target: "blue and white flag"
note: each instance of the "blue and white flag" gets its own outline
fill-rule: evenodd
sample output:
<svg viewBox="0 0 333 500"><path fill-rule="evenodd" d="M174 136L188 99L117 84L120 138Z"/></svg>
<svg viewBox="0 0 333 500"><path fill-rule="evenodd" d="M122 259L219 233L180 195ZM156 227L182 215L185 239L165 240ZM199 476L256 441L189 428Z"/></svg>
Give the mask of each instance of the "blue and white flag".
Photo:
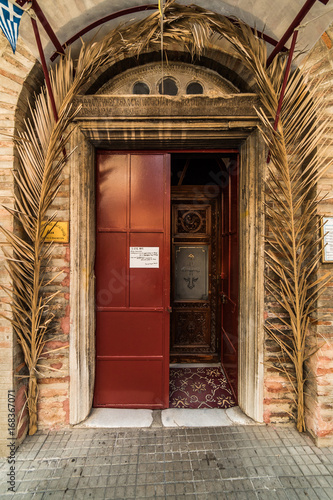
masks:
<svg viewBox="0 0 333 500"><path fill-rule="evenodd" d="M19 27L22 15L24 11L16 5L12 4L9 0L0 0L0 26L6 37L10 43L13 51L15 53Z"/></svg>

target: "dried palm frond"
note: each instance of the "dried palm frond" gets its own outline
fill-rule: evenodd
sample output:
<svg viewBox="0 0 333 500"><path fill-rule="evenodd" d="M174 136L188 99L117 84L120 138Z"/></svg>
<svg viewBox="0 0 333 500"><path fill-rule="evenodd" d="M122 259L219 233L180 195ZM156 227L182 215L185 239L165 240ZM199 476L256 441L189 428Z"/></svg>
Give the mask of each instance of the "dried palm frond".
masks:
<svg viewBox="0 0 333 500"><path fill-rule="evenodd" d="M31 121L26 121L24 130L15 138L20 159L19 168L14 174L17 188L15 192L15 209L6 208L19 222L24 233L21 237L2 229L7 239L11 244L14 257L7 256L7 265L14 287L14 293L12 299L12 325L23 351L25 362L29 372L28 399L27 403L29 414L29 433L34 434L37 429L37 365L45 345L45 334L49 327L54 315L50 310L49 304L57 294L57 292L46 298L42 295L42 288L56 279L46 280L44 276L44 269L50 262L53 244L45 245L44 224L53 221L54 215L47 218L47 212L57 194L61 184L60 176L66 160L62 153L69 136L63 134L74 115L69 109L62 111L61 122L55 123L51 107L44 89L36 99L35 107L31 112Z"/></svg>
<svg viewBox="0 0 333 500"><path fill-rule="evenodd" d="M320 103L315 92L309 92L300 74L296 73L290 78L277 131L271 125L276 113L286 60L284 55L275 59L267 70L266 65L267 54L264 41L243 22L226 18L197 6L182 6L170 0L165 5L163 15L163 41L165 48L178 44L193 55L201 56L213 36L226 39L233 47L239 58L254 77L258 89L261 105L258 115L263 136L271 152L271 163L267 185L267 217L271 221L267 257L274 279L267 277L267 287L288 316L280 319L280 326L268 323L267 330L296 369L295 387L298 412L298 430L304 430L304 363L312 352L307 349L308 326L317 296L330 278L326 275L315 280L314 276L319 260L316 211L319 199L311 194L324 168L318 159L316 149L322 140L327 124L321 121ZM49 305L55 294L47 298L43 297L44 270L51 258L52 245L45 245L44 223L53 221L55 216L45 217L60 188L60 176L67 158L63 154L68 138L66 131L76 112L72 110L73 100L84 86L103 68L111 64L122 54L129 56L138 55L148 49L161 49L161 17L158 10L145 19L114 29L99 42L83 43L75 65L69 51L50 74L59 120L55 122L45 87L36 99L31 121L27 121L16 139L21 164L15 176L16 185L15 208L7 210L20 222L25 234L21 237L2 229L13 248L14 257L7 255L8 270L14 285L12 325L22 347L29 374L28 409L31 435L37 430L37 368L45 343L45 337L53 318Z"/></svg>
<svg viewBox="0 0 333 500"><path fill-rule="evenodd" d="M277 343L285 355L291 360L294 367L297 408L297 427L299 431L305 430L304 407L305 362L319 347L311 348L308 341L309 325L318 296L331 278L331 273L326 273L316 279L316 272L321 256L321 235L317 209L320 197L314 194L317 182L329 166L325 158L325 154L319 155L317 150L325 148L325 132L327 128L327 121L324 117L323 99L317 87L310 90L306 87L300 72L295 72L290 79L283 104L279 131L275 132L265 112L258 112L262 125L262 134L272 153L272 166L269 166L269 177L267 183L267 195L268 201L266 211L270 233L268 237L267 263L275 279L267 278L267 288L276 301L287 314L287 319L280 318L281 328L269 321L266 326L267 332Z"/></svg>

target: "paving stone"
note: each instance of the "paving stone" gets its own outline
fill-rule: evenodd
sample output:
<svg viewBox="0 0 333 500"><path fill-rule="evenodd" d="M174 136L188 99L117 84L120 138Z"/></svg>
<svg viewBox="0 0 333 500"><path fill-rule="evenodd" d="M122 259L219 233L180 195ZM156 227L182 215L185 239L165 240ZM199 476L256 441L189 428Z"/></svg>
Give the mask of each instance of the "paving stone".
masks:
<svg viewBox="0 0 333 500"><path fill-rule="evenodd" d="M49 499L47 498L54 500L61 500L64 498L64 494L65 490L60 490L62 491L52 491L46 492L44 493L42 498L45 499Z"/></svg>
<svg viewBox="0 0 333 500"><path fill-rule="evenodd" d="M313 488L313 490L317 496L319 500L332 500L333 498L333 492L332 488Z"/></svg>
<svg viewBox="0 0 333 500"><path fill-rule="evenodd" d="M179 429L132 429L128 430L106 429L76 429L32 436L17 451L16 495L6 491L5 483L7 468L6 461L0 462L0 477L4 478L0 492L2 499L62 499L105 498L126 500L144 498L212 500L291 500L295 499L320 500L333 500L333 449L317 449L308 438L289 428L281 430L263 426L227 427Z"/></svg>
<svg viewBox="0 0 333 500"><path fill-rule="evenodd" d="M283 486L279 479L280 478L270 477L262 477L260 478L252 478L251 481L255 490L259 490L259 491L263 489L265 490L274 491L277 489L283 488Z"/></svg>
<svg viewBox="0 0 333 500"><path fill-rule="evenodd" d="M258 500L289 500L289 498L284 491L279 490L275 491L260 490L256 492Z"/></svg>

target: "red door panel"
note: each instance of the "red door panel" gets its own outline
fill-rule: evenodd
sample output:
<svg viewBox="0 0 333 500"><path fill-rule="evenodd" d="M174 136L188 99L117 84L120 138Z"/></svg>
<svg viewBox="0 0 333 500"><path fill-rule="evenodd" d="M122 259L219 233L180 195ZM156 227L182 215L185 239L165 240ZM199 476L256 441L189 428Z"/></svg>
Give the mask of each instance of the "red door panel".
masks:
<svg viewBox="0 0 333 500"><path fill-rule="evenodd" d="M98 281L98 288L96 296L96 301L97 307L126 307L127 266L126 252L127 248L127 239L126 234L114 232L100 232L97 237L95 270Z"/></svg>
<svg viewBox="0 0 333 500"><path fill-rule="evenodd" d="M239 276L238 223L238 159L229 164L228 173L228 184L223 188L222 195L222 262L221 285L221 332L222 336L221 347L221 362L234 394L237 399L238 385L238 298Z"/></svg>
<svg viewBox="0 0 333 500"><path fill-rule="evenodd" d="M96 262L95 266L96 280L96 369L94 407L161 408L168 407L169 391L169 323L170 279L169 273L170 253L170 173L169 156L165 154L114 154L101 150L97 155L97 207ZM159 263L153 267L130 267L130 247L153 247L159 251Z"/></svg>
<svg viewBox="0 0 333 500"><path fill-rule="evenodd" d="M112 405L100 403L94 406L107 406L133 408L164 408L163 385L164 368L162 360L156 360L134 359L128 360L124 359L118 360L113 358L112 362L101 359L97 365L96 370L96 384L98 384L98 401L112 401Z"/></svg>
<svg viewBox="0 0 333 500"><path fill-rule="evenodd" d="M97 356L158 356L163 350L163 344L161 335L155 335L155 332L161 331L163 327L163 313L155 314L148 312L119 312L104 311L99 317L98 330L106 333L98 337L96 346ZM114 335L114 331L119 332L127 332L126 344L123 340L122 335ZM147 336L150 340L149 345L146 342ZM109 329L110 323L114 328Z"/></svg>
<svg viewBox="0 0 333 500"><path fill-rule="evenodd" d="M164 198L164 186L161 180L163 177L163 162L156 162L156 155L131 155L131 207L130 224L132 228L140 229L149 227L151 229L163 229L164 221L164 206L161 202Z"/></svg>
<svg viewBox="0 0 333 500"><path fill-rule="evenodd" d="M128 163L129 159L128 155L117 155L117 166L110 162L109 155L98 155L98 186L97 221L97 228L126 228L127 214L128 178Z"/></svg>

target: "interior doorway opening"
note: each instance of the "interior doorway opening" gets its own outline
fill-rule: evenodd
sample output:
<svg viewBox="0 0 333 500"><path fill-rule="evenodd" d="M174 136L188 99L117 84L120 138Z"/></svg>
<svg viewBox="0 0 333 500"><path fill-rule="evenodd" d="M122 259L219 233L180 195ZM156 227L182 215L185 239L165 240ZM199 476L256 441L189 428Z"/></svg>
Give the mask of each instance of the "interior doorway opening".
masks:
<svg viewBox="0 0 333 500"><path fill-rule="evenodd" d="M217 373L213 368L221 365L231 390L233 402L237 402L238 368L238 340L239 236L238 206L239 176L238 152L234 150L219 152L205 152L199 153L189 152L175 153L171 155L171 279L170 364L170 403L172 390L180 385L173 382L173 369L187 367L187 373L192 374L191 367L200 368L204 382ZM206 380L204 370L208 368Z"/></svg>

